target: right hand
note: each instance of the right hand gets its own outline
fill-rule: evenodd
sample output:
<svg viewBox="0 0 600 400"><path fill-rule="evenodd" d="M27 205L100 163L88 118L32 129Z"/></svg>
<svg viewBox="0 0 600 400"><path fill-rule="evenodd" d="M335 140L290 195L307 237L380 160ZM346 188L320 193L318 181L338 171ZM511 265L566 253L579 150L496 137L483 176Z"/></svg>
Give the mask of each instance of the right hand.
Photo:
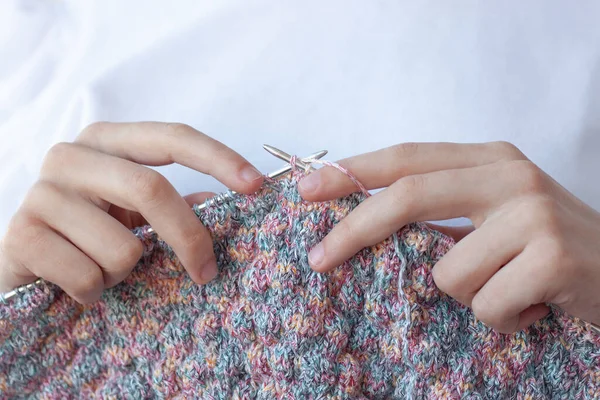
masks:
<svg viewBox="0 0 600 400"><path fill-rule="evenodd" d="M248 194L257 191L263 183L263 175L241 156L226 146L186 125L154 122L126 123L101 123L88 125L73 143L61 143L53 146L45 158L39 179L30 190L20 208L11 220L6 235L0 242L0 292L8 291L18 286L32 282L38 277L55 283L78 302L87 303L97 300L105 288L112 287L126 278L139 260L143 251L142 242L130 231L134 227L149 223L173 249L192 279L198 283L206 283L217 275L217 267L210 234L196 216L188 203L199 202L212 194L200 193L183 198L163 176L145 165L156 166L177 163L213 176L233 190Z"/></svg>

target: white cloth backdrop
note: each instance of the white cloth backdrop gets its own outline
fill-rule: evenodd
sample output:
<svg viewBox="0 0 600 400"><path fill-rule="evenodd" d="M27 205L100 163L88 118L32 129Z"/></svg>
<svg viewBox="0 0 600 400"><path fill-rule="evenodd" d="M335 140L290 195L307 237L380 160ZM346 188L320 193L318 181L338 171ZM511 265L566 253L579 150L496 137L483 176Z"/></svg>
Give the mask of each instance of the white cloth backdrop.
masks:
<svg viewBox="0 0 600 400"><path fill-rule="evenodd" d="M228 144L266 173L282 164L261 149L263 142L300 155L327 148L332 160L406 141L443 141L476 142L502 139L512 141L558 181L600 210L600 3L555 1L460 2L368 1L179 1L141 0L131 1L1 0L0 9L0 233L4 229L37 175L44 155L54 142L73 140L81 128L93 121L159 120L185 122ZM179 166L159 168L182 193L204 190L222 191L223 186L210 178Z"/></svg>

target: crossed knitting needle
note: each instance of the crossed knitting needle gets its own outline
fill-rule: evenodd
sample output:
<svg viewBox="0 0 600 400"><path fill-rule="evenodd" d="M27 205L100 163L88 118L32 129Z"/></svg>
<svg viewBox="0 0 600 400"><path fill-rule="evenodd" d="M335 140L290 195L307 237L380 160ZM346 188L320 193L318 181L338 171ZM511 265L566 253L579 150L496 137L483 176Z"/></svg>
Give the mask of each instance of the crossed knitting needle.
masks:
<svg viewBox="0 0 600 400"><path fill-rule="evenodd" d="M267 174L267 177L274 179L283 175L284 175L292 170L292 156L285 152L272 146L264 144L263 148L272 155L284 161L286 161L287 165L271 173ZM326 150L322 150L312 154L307 157L299 159L296 159L295 164L307 172L311 171L312 168L311 161L320 159L329 152ZM197 210L202 210L207 207L225 200L236 194L236 191L228 191L206 200L204 203L197 206Z"/></svg>
<svg viewBox="0 0 600 400"><path fill-rule="evenodd" d="M280 169L269 174L267 176L271 178L276 178L289 172L292 168L291 162L292 160L292 156L283 151L276 148L272 146L264 144L263 147L265 150L274 156L284 161L289 164ZM319 160L329 152L326 150L322 150L302 159L296 160L296 165L302 168L308 173L312 168L310 161Z"/></svg>

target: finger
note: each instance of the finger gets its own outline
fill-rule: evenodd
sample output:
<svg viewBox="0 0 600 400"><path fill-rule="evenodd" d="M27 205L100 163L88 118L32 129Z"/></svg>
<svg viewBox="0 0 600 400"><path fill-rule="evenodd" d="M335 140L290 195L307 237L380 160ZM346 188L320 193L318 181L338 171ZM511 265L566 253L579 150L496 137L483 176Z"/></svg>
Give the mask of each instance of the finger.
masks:
<svg viewBox="0 0 600 400"><path fill-rule="evenodd" d="M549 307L544 304L548 288L547 282L544 276L540 276L539 271L544 271L544 266L540 266L540 262L543 258L537 249L528 246L524 251L507 264L494 275L489 280L474 297L472 301L472 309L478 319L502 333L511 333L529 326L538 319L549 313Z"/></svg>
<svg viewBox="0 0 600 400"><path fill-rule="evenodd" d="M463 304L470 307L472 299L476 294L495 273L507 263L523 251L529 238L521 229L520 221L503 215L497 215L487 221L451 248L435 265L432 271L433 277L438 288Z"/></svg>
<svg viewBox="0 0 600 400"><path fill-rule="evenodd" d="M537 304L529 307L520 313L519 318L519 322L513 332L517 332L526 328L527 328L537 321L543 318L550 313L550 307L545 304Z"/></svg>
<svg viewBox="0 0 600 400"><path fill-rule="evenodd" d="M77 143L91 147L105 153L141 164L156 166L176 163L213 176L230 188L241 193L253 193L262 185L263 175L238 153L216 140L184 124L155 122L123 123L114 123L102 122L91 125L83 131L76 140Z"/></svg>
<svg viewBox="0 0 600 400"><path fill-rule="evenodd" d="M143 244L129 229L91 203L48 182L38 182L32 189L22 206L23 211L34 216L62 235L82 251L102 269L105 287L112 287L126 278L139 260L143 251Z"/></svg>
<svg viewBox="0 0 600 400"><path fill-rule="evenodd" d="M126 227L129 229L149 224L141 214L129 210L123 209L114 205L111 205L108 211L110 215ZM217 193L209 192L200 192L192 194L183 197L190 207L196 204L202 204L207 199L215 196Z"/></svg>
<svg viewBox="0 0 600 400"><path fill-rule="evenodd" d="M30 283L35 281L37 277L32 273L19 264L18 266L14 261L10 261L9 257L5 253L6 243L4 238L0 243L0 293L6 293L22 285Z"/></svg>
<svg viewBox="0 0 600 400"><path fill-rule="evenodd" d="M494 176L495 170L488 165L469 169L440 171L422 175L414 175L401 179L386 189L367 199L336 225L323 241L310 252L309 259L311 266L317 271L327 271L351 257L363 248L377 243L386 238L403 226L410 222L449 219L457 217L466 217L474 221L476 226L483 220L486 211L502 201L510 191L511 182L502 182L503 176Z"/></svg>
<svg viewBox="0 0 600 400"><path fill-rule="evenodd" d="M109 215L125 227L130 230L134 229L134 228L143 226L149 224L145 219L140 213L125 209L124 209L113 204L110 204L107 210ZM103 210L105 208L98 207ZM97 202L91 202L94 204Z"/></svg>
<svg viewBox="0 0 600 400"><path fill-rule="evenodd" d="M62 182L66 186L91 197L97 196L110 203L122 208L139 212L172 248L194 281L200 283L206 283L217 275L217 267L210 234L196 216L191 208L170 183L158 172L130 161L104 154L83 146L72 144L61 146L61 157L51 156L46 159L48 167L42 170L42 179L55 183ZM64 167L52 165L62 162L70 167L67 172Z"/></svg>
<svg viewBox="0 0 600 400"><path fill-rule="evenodd" d="M72 244L55 232L39 223L33 223L28 221L23 223L19 222L19 229L13 229L9 228L10 234L6 236L3 242L3 252L2 262L6 264L1 267L3 285L14 288L33 281L36 277L40 277L57 285L77 301L81 303L88 303L98 300L104 288L103 276L99 266ZM30 251L22 251L25 245Z"/></svg>
<svg viewBox="0 0 600 400"><path fill-rule="evenodd" d="M387 187L400 178L412 175L424 174L442 170L468 168L490 164L502 160L525 160L526 158L514 145L504 142L495 142L480 144L434 143L406 143L371 152L341 160L339 164L347 169L368 189ZM323 201L341 197L356 191L355 185L339 170L329 167L324 167L313 172L299 182L300 193L304 199L311 201Z"/></svg>
<svg viewBox="0 0 600 400"><path fill-rule="evenodd" d="M216 196L216 193L210 192L197 192L199 193L195 193L184 196L184 198L189 205L192 206L196 204L200 204L204 203L206 199Z"/></svg>
<svg viewBox="0 0 600 400"><path fill-rule="evenodd" d="M432 229L442 233L443 234L452 238L455 242L459 242L461 240L469 234L474 231L475 227L471 225L463 226L446 226L427 222L427 225Z"/></svg>

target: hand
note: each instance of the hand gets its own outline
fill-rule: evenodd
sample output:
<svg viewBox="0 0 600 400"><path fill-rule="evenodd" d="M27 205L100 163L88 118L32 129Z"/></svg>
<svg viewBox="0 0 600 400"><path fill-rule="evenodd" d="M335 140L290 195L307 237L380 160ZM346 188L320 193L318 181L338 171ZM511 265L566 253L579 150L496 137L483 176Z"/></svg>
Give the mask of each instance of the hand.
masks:
<svg viewBox="0 0 600 400"><path fill-rule="evenodd" d="M530 161L513 145L503 142L480 144L454 144L450 143L404 144L342 160L340 164L350 170L368 189L387 188L367 199L337 225L321 243L310 251L309 260L314 271L327 271L342 263L363 248L377 243L410 222L467 217L473 222L473 228L442 228L459 242L433 267L433 278L440 289L472 309L477 317L500 332L509 333L525 328L550 312L547 303L556 304L572 315L594 323L600 323L600 214L575 197ZM333 199L357 191L350 180L334 168L322 168L300 181L300 193L306 200L321 201Z"/></svg>
<svg viewBox="0 0 600 400"><path fill-rule="evenodd" d="M141 123L96 123L86 128L73 143L56 144L49 152L44 161L39 180L30 190L20 208L11 221L6 235L0 243L0 291L6 291L41 277L58 285L78 302L85 303L97 300L104 289L115 285L127 277L141 256L143 250L141 241L132 234L131 228L149 223L174 250L194 282L205 283L216 276L217 268L210 234L195 215L188 202L200 202L211 194L201 193L182 198L163 176L142 164L154 166L178 163L213 176L235 191L251 194L262 185L263 176L237 153L215 140L183 124L146 122Z"/></svg>

